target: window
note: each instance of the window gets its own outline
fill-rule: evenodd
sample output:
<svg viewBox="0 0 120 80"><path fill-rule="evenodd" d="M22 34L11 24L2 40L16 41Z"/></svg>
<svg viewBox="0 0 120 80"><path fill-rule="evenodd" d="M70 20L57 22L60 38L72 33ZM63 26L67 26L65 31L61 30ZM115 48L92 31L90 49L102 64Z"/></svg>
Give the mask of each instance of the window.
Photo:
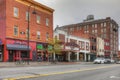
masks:
<svg viewBox="0 0 120 80"><path fill-rule="evenodd" d="M46 18L46 26L49 26L49 20L50 19Z"/></svg>
<svg viewBox="0 0 120 80"><path fill-rule="evenodd" d="M29 22L30 20L30 12L26 11L26 19L27 21L29 16Z"/></svg>
<svg viewBox="0 0 120 80"><path fill-rule="evenodd" d="M77 28L77 31L81 30L80 29L79 25Z"/></svg>
<svg viewBox="0 0 120 80"><path fill-rule="evenodd" d="M28 37L28 29L26 29L26 37ZM29 38L30 36L30 29L29 31Z"/></svg>
<svg viewBox="0 0 120 80"><path fill-rule="evenodd" d="M14 7L14 17L18 17L19 15L19 9L16 7Z"/></svg>
<svg viewBox="0 0 120 80"><path fill-rule="evenodd" d="M101 23L101 29L103 27L103 23Z"/></svg>
<svg viewBox="0 0 120 80"><path fill-rule="evenodd" d="M74 31L74 28L72 27L71 26L70 31Z"/></svg>
<svg viewBox="0 0 120 80"><path fill-rule="evenodd" d="M86 50L89 50L89 44L90 43L86 42Z"/></svg>
<svg viewBox="0 0 120 80"><path fill-rule="evenodd" d="M101 29L101 33L103 33L103 29Z"/></svg>
<svg viewBox="0 0 120 80"><path fill-rule="evenodd" d="M92 24L92 28L94 28L94 24Z"/></svg>
<svg viewBox="0 0 120 80"><path fill-rule="evenodd" d="M92 30L92 33L94 33L94 30Z"/></svg>
<svg viewBox="0 0 120 80"><path fill-rule="evenodd" d="M36 22L40 24L40 16L38 14L36 17Z"/></svg>
<svg viewBox="0 0 120 80"><path fill-rule="evenodd" d="M106 23L104 21L104 27L106 27Z"/></svg>
<svg viewBox="0 0 120 80"><path fill-rule="evenodd" d="M97 24L95 24L95 28L97 28Z"/></svg>
<svg viewBox="0 0 120 80"><path fill-rule="evenodd" d="M37 31L37 39L40 39L40 31Z"/></svg>
<svg viewBox="0 0 120 80"><path fill-rule="evenodd" d="M18 36L18 26L14 26L14 35L17 36Z"/></svg>
<svg viewBox="0 0 120 80"><path fill-rule="evenodd" d="M83 43L82 41L82 49L84 49L85 45L84 41Z"/></svg>
<svg viewBox="0 0 120 80"><path fill-rule="evenodd" d="M46 36L46 40L50 39L49 38L49 33L47 31Z"/></svg>
<svg viewBox="0 0 120 80"><path fill-rule="evenodd" d="M93 31L96 33L97 33L97 30Z"/></svg>
<svg viewBox="0 0 120 80"><path fill-rule="evenodd" d="M79 41L79 45L81 49L82 48L81 41Z"/></svg>
<svg viewBox="0 0 120 80"><path fill-rule="evenodd" d="M106 33L106 28L104 28L104 33Z"/></svg>

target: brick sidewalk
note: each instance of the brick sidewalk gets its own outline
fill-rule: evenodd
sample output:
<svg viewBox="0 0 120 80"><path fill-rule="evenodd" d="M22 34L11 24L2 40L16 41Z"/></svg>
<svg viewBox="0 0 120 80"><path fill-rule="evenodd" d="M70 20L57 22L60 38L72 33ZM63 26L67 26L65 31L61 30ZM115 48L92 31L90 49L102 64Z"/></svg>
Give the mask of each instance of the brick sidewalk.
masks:
<svg viewBox="0 0 120 80"><path fill-rule="evenodd" d="M11 67L26 67L39 66L43 66L54 65L63 65L76 64L81 64L83 62L56 62L56 64L55 63L47 62L29 62L29 66L27 63L23 63L19 64L15 62L0 62L0 68L3 68L8 67L6 68Z"/></svg>

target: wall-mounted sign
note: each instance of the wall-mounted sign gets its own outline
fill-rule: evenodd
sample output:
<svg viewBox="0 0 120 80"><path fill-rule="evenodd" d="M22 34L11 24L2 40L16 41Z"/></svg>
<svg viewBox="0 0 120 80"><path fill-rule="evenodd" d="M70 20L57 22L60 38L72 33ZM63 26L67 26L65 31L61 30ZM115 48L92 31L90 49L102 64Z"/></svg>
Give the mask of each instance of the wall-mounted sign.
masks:
<svg viewBox="0 0 120 80"><path fill-rule="evenodd" d="M43 50L41 49L43 49L43 45L41 44L37 44L37 49Z"/></svg>

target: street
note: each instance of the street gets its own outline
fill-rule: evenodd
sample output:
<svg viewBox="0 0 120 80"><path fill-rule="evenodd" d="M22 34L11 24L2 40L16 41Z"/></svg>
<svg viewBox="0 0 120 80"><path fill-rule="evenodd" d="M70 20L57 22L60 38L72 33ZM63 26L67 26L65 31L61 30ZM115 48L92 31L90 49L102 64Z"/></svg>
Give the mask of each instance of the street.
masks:
<svg viewBox="0 0 120 80"><path fill-rule="evenodd" d="M54 65L48 66L50 65L46 66L32 67L24 67L8 68L1 68L0 71L0 79L7 80L11 79L12 80L20 79L21 80L120 80L120 67L119 69L120 65L118 64L76 64L72 65L72 64L70 65Z"/></svg>

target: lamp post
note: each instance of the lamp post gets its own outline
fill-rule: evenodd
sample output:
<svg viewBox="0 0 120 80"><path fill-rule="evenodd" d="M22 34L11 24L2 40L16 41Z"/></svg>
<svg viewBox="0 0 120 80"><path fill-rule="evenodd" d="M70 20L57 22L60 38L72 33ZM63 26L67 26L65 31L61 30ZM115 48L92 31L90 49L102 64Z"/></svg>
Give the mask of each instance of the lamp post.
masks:
<svg viewBox="0 0 120 80"><path fill-rule="evenodd" d="M30 53L29 49L29 45L30 37L29 30L30 32L30 8L33 6L31 5L29 6L28 7L28 11L27 16L28 14L27 19L28 23L27 36L27 49L28 59L27 63L29 66L29 57L30 59L29 55L30 57L29 51ZM35 9L34 10L32 13L32 14L36 14Z"/></svg>

